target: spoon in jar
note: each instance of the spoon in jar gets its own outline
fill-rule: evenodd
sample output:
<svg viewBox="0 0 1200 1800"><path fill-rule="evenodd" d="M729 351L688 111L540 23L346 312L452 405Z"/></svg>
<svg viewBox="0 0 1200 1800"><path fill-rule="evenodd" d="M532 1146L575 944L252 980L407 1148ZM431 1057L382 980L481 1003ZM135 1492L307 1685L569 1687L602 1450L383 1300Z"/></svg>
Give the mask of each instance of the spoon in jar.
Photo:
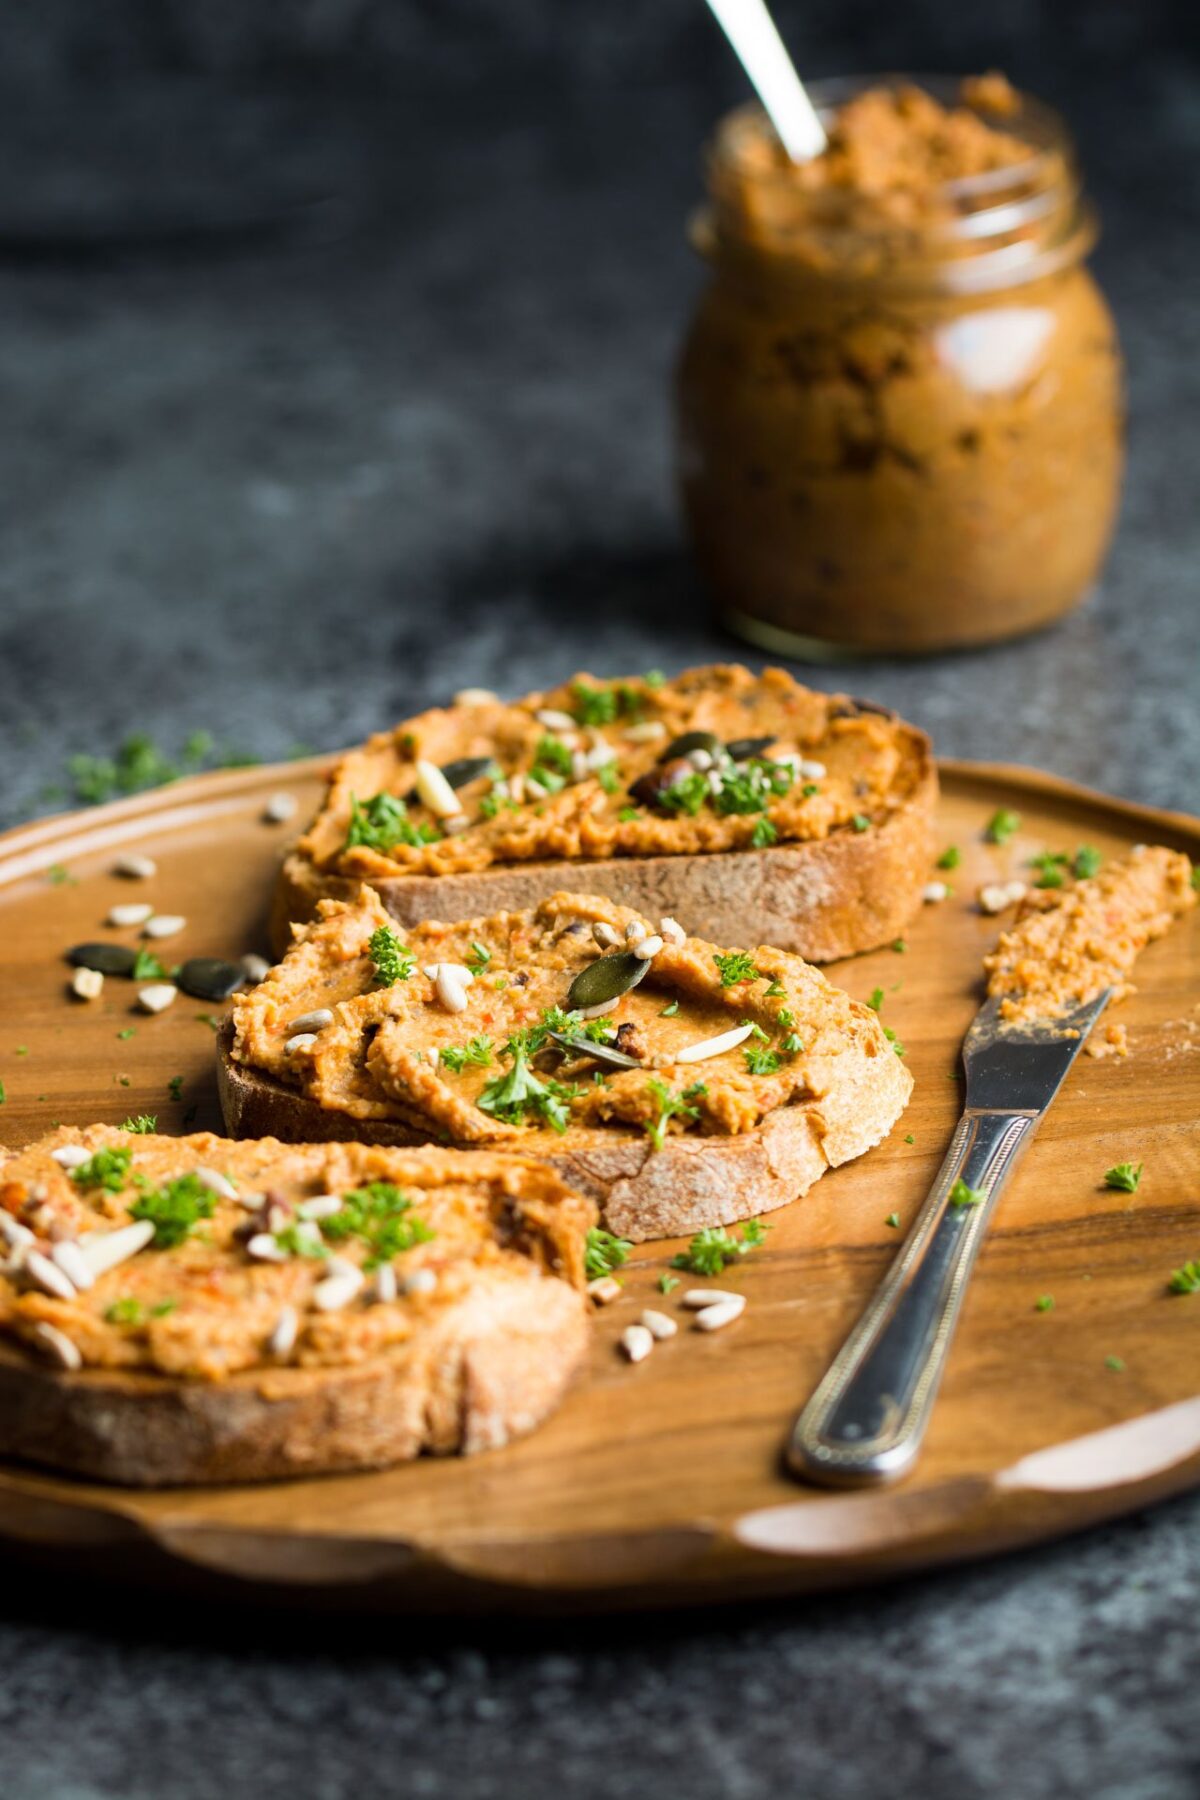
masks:
<svg viewBox="0 0 1200 1800"><path fill-rule="evenodd" d="M825 151L828 142L823 126L799 78L763 0L707 0L710 7L739 58L791 161L805 162Z"/></svg>

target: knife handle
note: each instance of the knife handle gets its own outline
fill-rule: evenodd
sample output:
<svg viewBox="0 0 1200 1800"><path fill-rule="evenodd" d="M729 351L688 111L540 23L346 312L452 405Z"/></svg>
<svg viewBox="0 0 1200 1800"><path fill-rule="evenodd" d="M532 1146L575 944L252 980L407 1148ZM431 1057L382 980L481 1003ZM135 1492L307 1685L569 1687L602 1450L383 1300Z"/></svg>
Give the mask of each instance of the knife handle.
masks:
<svg viewBox="0 0 1200 1800"><path fill-rule="evenodd" d="M906 1472L917 1456L943 1372L968 1280L997 1198L1039 1120L1039 1113L967 1109L960 1119L941 1169L906 1241L865 1312L797 1420L787 1447L787 1463L794 1474L826 1485L855 1486L886 1482ZM948 1196L958 1179L983 1197L975 1204L952 1204Z"/></svg>

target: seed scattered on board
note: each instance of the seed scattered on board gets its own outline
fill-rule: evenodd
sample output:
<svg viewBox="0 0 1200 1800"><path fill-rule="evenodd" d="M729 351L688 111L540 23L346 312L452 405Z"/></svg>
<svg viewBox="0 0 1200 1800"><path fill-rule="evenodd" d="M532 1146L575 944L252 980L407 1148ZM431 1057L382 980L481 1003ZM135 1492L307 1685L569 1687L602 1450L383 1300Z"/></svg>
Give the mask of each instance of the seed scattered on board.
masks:
<svg viewBox="0 0 1200 1800"><path fill-rule="evenodd" d="M268 959L255 953L248 953L240 958L240 966L246 981L257 984L266 979L270 972L272 966Z"/></svg>
<svg viewBox="0 0 1200 1800"><path fill-rule="evenodd" d="M655 1339L650 1330L643 1324L635 1324L625 1328L620 1340L621 1346L628 1360L635 1363L645 1359L654 1347Z"/></svg>
<svg viewBox="0 0 1200 1800"><path fill-rule="evenodd" d="M293 818L298 809L298 801L295 795L285 792L278 792L269 797L263 809L263 820L268 823L283 823Z"/></svg>
<svg viewBox="0 0 1200 1800"><path fill-rule="evenodd" d="M153 858L139 853L128 852L121 855L114 863L112 873L130 879L152 879L157 873L157 865Z"/></svg>
<svg viewBox="0 0 1200 1800"><path fill-rule="evenodd" d="M80 967L75 970L70 983L71 992L78 998L87 1001L98 999L103 990L105 978L103 972L85 967Z"/></svg>
<svg viewBox="0 0 1200 1800"><path fill-rule="evenodd" d="M745 1309L746 1301L743 1295L730 1293L724 1296L721 1300L710 1305L697 1312L695 1321L697 1328L707 1332L719 1330L736 1320Z"/></svg>
<svg viewBox="0 0 1200 1800"><path fill-rule="evenodd" d="M123 903L112 906L109 911L106 922L110 925L119 928L127 928L145 924L153 915L154 909L149 903Z"/></svg>
<svg viewBox="0 0 1200 1800"><path fill-rule="evenodd" d="M183 915L154 914L146 918L142 931L143 936L150 939L163 939L176 935L186 927L187 920Z"/></svg>
<svg viewBox="0 0 1200 1800"><path fill-rule="evenodd" d="M165 1011L177 998L178 990L173 983L155 983L140 989L137 996L139 1006L148 1013L155 1014Z"/></svg>

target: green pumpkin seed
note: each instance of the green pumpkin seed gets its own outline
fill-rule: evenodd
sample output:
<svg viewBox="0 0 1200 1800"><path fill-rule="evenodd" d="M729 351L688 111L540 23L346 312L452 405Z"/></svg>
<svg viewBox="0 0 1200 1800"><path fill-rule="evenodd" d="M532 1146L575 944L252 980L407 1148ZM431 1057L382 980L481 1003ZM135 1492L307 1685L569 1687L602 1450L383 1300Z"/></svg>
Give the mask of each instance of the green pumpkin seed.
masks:
<svg viewBox="0 0 1200 1800"><path fill-rule="evenodd" d="M649 960L637 957L630 951L618 950L600 958L583 969L574 979L568 992L567 1007L571 1010L586 1009L613 1001L629 991L643 979L649 967Z"/></svg>
<svg viewBox="0 0 1200 1800"><path fill-rule="evenodd" d="M131 976L137 959L137 952L131 947L114 943L99 942L78 944L67 952L67 961L74 966L96 971L105 975L122 976Z"/></svg>
<svg viewBox="0 0 1200 1800"><path fill-rule="evenodd" d="M185 960L174 979L185 993L195 998L218 1002L228 999L246 981L245 972L240 965L215 958L198 957Z"/></svg>
<svg viewBox="0 0 1200 1800"><path fill-rule="evenodd" d="M616 1069L631 1069L645 1066L636 1059L605 1044L582 1037L575 1037L565 1033L550 1031L548 1035L560 1047Z"/></svg>
<svg viewBox="0 0 1200 1800"><path fill-rule="evenodd" d="M706 751L715 758L722 754L724 747L720 739L713 733L701 730L693 730L682 735L671 742L662 752L657 760L661 763L674 758L688 756L692 751L701 750Z"/></svg>
<svg viewBox="0 0 1200 1800"><path fill-rule="evenodd" d="M735 761L744 761L760 756L777 740L773 736L746 738L732 741L725 746L728 755Z"/></svg>

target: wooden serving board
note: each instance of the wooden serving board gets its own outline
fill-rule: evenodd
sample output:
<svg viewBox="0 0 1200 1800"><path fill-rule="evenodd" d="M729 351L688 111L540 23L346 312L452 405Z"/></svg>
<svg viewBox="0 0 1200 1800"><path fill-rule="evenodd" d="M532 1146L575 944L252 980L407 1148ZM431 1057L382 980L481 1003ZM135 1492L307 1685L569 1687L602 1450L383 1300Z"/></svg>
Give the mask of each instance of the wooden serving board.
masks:
<svg viewBox="0 0 1200 1800"><path fill-rule="evenodd" d="M824 1178L805 1199L773 1216L767 1246L725 1278L750 1300L740 1322L711 1338L688 1327L634 1368L614 1348L620 1332L646 1304L665 1305L656 1282L679 1243L642 1245L627 1267L624 1298L597 1316L589 1373L542 1431L498 1454L271 1486L141 1494L0 1465L0 1540L23 1557L213 1591L254 1583L291 1603L515 1611L702 1603L849 1583L1043 1539L1134 1508L1200 1481L1200 1299L1169 1296L1169 1272L1200 1252L1200 916L1194 914L1141 959L1137 995L1119 1009L1133 1052L1127 1060L1081 1058L1000 1207L976 1274L920 1467L899 1488L835 1495L795 1485L780 1464L784 1435L900 1243L942 1157L959 1109L958 1046L978 1002L981 957L999 928L972 905L978 883L1020 875L1031 854L1092 843L1106 856L1142 839L1200 852L1200 820L1143 810L1023 769L945 764L940 840L962 849L953 898L912 921L905 952L885 950L837 965L833 976L860 998L884 988L883 1018L903 1040L917 1085L910 1107L885 1146ZM262 950L271 880L291 829L263 822L264 798L282 788L295 793L304 819L318 797L322 761L202 777L79 815L40 822L0 838L1 1140L15 1146L61 1122L121 1121L128 1112L156 1112L162 1130L219 1128L209 1007L184 998L155 1019L133 1011L133 985L112 979L94 1005L69 999L62 951L84 938L135 938L102 925L115 900L147 899L190 920L170 956ZM152 852L160 871L151 883L122 881L109 868L124 847ZM983 843L983 826L999 805L1021 812L1022 831L1003 849ZM1136 1195L1105 1189L1103 1171L1125 1159L1146 1165Z"/></svg>

